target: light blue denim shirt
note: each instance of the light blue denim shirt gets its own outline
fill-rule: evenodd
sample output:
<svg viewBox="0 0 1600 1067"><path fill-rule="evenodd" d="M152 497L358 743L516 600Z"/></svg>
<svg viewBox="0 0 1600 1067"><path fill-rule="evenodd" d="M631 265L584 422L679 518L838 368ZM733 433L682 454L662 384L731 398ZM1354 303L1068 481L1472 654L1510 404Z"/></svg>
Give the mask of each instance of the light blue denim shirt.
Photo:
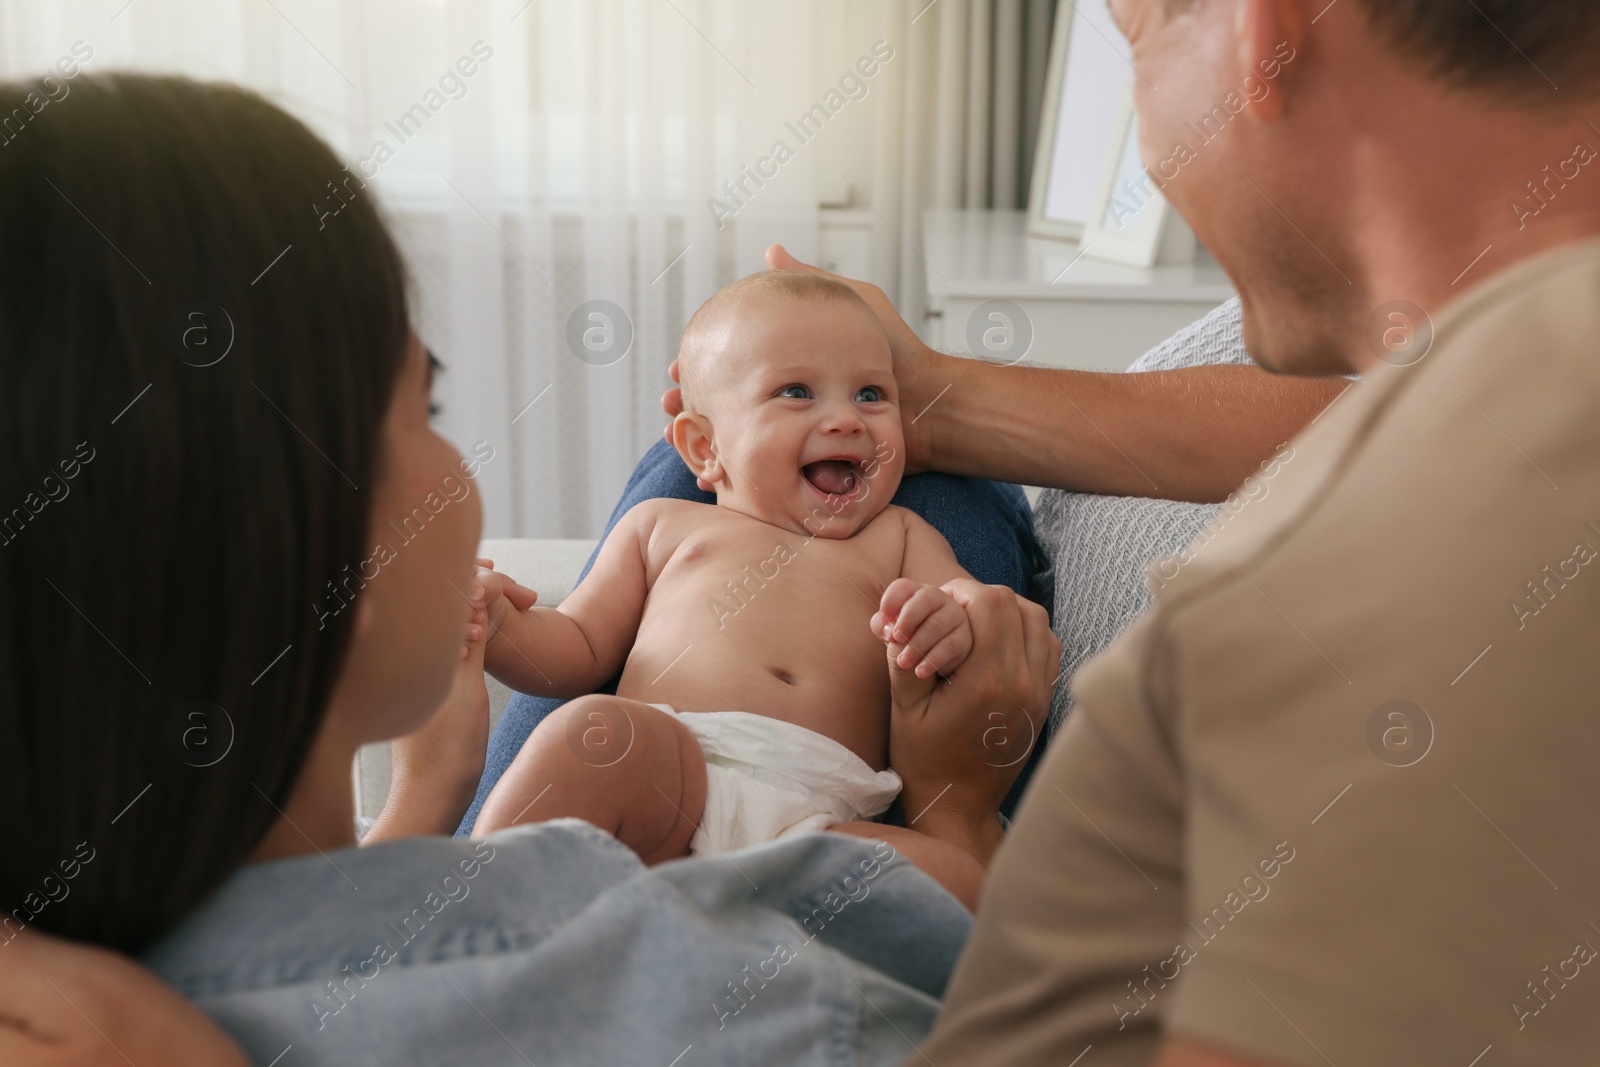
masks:
<svg viewBox="0 0 1600 1067"><path fill-rule="evenodd" d="M972 924L962 904L885 844L818 832L714 857L685 859L648 868L625 846L588 823L566 819L507 830L482 840L420 838L246 866L145 956L145 962L227 1030L258 1065L364 1064L653 1065L657 1066L901 1064L932 1025L945 984Z"/></svg>

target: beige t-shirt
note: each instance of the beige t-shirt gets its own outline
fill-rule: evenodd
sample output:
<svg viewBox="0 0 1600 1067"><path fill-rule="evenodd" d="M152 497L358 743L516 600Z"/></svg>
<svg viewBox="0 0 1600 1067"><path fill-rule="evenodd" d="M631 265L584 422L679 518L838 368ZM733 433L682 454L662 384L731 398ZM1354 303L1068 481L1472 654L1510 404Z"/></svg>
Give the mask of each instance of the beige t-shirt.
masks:
<svg viewBox="0 0 1600 1067"><path fill-rule="evenodd" d="M1168 581L1151 613L1076 678L1077 708L1035 778L991 873L973 936L951 981L938 1027L908 1064L1102 1066L1147 1063L1164 1035L1179 1035L1273 1063L1306 1067L1572 1065L1600 1064L1600 241L1541 256L1491 279L1438 316L1432 351L1407 368L1380 365L1299 437L1246 505Z"/></svg>

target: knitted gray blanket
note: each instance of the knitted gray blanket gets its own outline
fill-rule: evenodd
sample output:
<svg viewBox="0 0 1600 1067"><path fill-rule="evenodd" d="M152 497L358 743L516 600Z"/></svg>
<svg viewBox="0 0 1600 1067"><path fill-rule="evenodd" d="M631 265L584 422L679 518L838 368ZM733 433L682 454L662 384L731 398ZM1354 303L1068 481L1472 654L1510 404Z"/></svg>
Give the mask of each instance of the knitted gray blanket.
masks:
<svg viewBox="0 0 1600 1067"><path fill-rule="evenodd" d="M1144 573L1150 562L1174 554L1196 538L1223 505L1088 494L1049 489L1041 493L1034 507L1035 534L1053 561L1055 577L1054 627L1062 645L1062 678L1056 689L1049 728L1052 734L1071 708L1070 680L1083 663L1102 650L1153 602ZM1209 364L1235 364L1251 362L1242 340L1240 304L1234 298L1140 357L1129 367L1128 374Z"/></svg>

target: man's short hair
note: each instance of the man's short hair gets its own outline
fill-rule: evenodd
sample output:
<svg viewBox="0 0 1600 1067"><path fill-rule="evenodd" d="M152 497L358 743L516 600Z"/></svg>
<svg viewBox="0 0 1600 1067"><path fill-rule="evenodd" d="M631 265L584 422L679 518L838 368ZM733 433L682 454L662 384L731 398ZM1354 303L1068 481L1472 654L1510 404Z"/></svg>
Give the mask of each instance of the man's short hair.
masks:
<svg viewBox="0 0 1600 1067"><path fill-rule="evenodd" d="M1424 65L1435 77L1459 86L1509 94L1525 102L1554 101L1556 90L1584 94L1600 91L1600 0L1357 0L1374 30L1391 49ZM1191 6L1196 0L1168 0L1168 10Z"/></svg>
<svg viewBox="0 0 1600 1067"><path fill-rule="evenodd" d="M1425 62L1437 76L1462 86L1499 89L1535 99L1560 89L1590 92L1600 89L1600 4L1593 0L1387 0L1359 0L1373 26L1391 48Z"/></svg>

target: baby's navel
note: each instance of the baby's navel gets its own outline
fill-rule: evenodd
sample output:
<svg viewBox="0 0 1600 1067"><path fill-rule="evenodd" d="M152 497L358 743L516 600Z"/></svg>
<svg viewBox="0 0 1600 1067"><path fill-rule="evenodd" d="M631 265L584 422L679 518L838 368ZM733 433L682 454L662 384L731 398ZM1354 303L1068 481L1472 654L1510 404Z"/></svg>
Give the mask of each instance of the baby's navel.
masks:
<svg viewBox="0 0 1600 1067"><path fill-rule="evenodd" d="M789 672L777 667L768 667L769 672L776 678L786 684L793 685L797 684L793 676Z"/></svg>

